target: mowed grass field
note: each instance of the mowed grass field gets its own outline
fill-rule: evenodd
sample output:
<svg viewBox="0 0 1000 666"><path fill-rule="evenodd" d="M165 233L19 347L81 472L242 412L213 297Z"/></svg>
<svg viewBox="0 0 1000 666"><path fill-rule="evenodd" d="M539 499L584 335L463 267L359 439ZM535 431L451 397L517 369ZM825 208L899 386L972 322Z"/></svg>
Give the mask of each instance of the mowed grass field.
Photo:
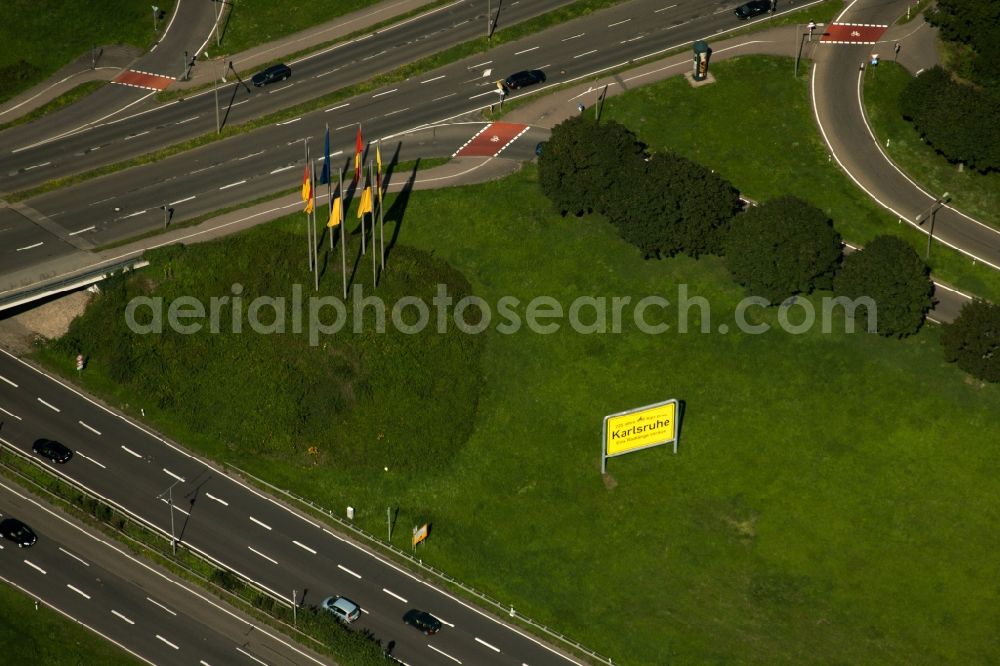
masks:
<svg viewBox="0 0 1000 666"><path fill-rule="evenodd" d="M42 604L36 611L33 600L18 590L0 582L0 651L4 664L44 664L48 666L77 666L81 664L99 664L103 666L131 666L144 663Z"/></svg>
<svg viewBox="0 0 1000 666"><path fill-rule="evenodd" d="M455 267L488 304L513 296L522 319L529 300L550 295L567 309L576 298L664 296L676 305L681 289L710 303L710 323L702 334L700 309L691 308L688 333L680 333L678 308L650 309L646 318L671 325L663 335L638 332L626 306L622 333L580 334L563 325L552 334L487 330L479 368L482 385L465 445L401 471L385 460L388 471L329 455L318 465L303 441L294 453L269 457L234 448L186 428L184 415L144 405L142 389L111 395L99 358L92 359L83 381L133 412L144 406L147 418L185 444L233 463L336 511L355 506L359 523L384 535L386 506L399 510L393 541L408 548L409 528L426 521L433 525L420 557L624 664L707 663L798 664L984 664L998 662L1000 515L1000 388L980 385L943 360L934 326L903 342L846 331L841 317L800 335L782 331L776 310L749 309L748 319L773 328L761 336L737 332L733 314L742 296L718 258L645 261L601 218L561 218L540 194L533 165L513 177L477 186L415 193L387 219L386 233ZM742 172L730 174L711 160L710 148L727 146L718 136L686 137L685 90L668 80L658 95L640 89L645 120L636 130L651 145L704 144L704 160L761 199L783 192L809 191L809 200L833 211L851 198L816 170L813 186L793 179L783 190L777 178L793 173L762 131L742 140ZM598 472L602 416L668 398L686 401L679 455L664 446L612 460L605 478ZM251 375L236 363L215 398L220 409L262 409L232 400L233 387ZM252 266L256 283L269 281L275 295L287 294L292 275L259 261ZM381 394L421 409L407 382L395 379ZM244 333L241 355L252 364L265 344ZM437 435L427 426L408 433L414 450ZM627 118L627 96L610 101L605 113ZM324 276L323 292L339 295L340 275L334 271ZM755 84L769 100L781 87L762 76ZM49 354L45 357L73 376L72 357ZM715 91L735 78L719 63ZM300 221L291 217L272 227L281 236ZM355 445L376 451L366 436ZM821 293L808 299L820 310ZM787 317L800 322L798 305Z"/></svg>

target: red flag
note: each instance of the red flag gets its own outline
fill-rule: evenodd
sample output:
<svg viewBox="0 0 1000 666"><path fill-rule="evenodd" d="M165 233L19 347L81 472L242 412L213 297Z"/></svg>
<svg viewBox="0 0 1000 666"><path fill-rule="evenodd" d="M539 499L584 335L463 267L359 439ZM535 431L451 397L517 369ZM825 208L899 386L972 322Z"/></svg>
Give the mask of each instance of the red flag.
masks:
<svg viewBox="0 0 1000 666"><path fill-rule="evenodd" d="M364 147L361 126L359 123L356 137L356 141L354 161L354 165L355 171L353 181L355 183L359 182L362 168L362 156Z"/></svg>

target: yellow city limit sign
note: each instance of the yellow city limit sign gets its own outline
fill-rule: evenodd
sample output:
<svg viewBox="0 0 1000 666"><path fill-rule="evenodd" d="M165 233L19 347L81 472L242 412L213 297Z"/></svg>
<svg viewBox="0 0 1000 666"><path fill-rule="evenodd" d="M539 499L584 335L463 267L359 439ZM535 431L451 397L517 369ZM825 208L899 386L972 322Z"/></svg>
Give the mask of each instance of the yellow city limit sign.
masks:
<svg viewBox="0 0 1000 666"><path fill-rule="evenodd" d="M662 444L674 442L676 451L679 421L678 400L670 400L604 417L604 425L602 459L602 474L605 469L606 458L611 457Z"/></svg>

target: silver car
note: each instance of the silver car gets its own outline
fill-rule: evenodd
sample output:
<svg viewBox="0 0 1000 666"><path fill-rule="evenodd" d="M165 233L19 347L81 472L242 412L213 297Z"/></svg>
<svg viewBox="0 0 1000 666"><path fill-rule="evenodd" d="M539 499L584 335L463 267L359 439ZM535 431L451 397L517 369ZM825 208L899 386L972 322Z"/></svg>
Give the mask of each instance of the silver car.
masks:
<svg viewBox="0 0 1000 666"><path fill-rule="evenodd" d="M361 611L358 605L345 597L339 596L326 598L322 601L321 607L330 612L339 620L345 623L350 623L358 619Z"/></svg>

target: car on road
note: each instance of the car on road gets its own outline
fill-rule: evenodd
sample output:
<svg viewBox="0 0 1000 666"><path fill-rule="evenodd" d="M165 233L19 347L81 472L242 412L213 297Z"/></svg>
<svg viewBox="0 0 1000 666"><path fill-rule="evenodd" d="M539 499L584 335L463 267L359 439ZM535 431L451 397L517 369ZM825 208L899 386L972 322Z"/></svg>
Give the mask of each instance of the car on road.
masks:
<svg viewBox="0 0 1000 666"><path fill-rule="evenodd" d="M30 527L19 520L12 518L6 518L0 522L0 535L9 540L15 543L20 547L30 547L36 543L37 537Z"/></svg>
<svg viewBox="0 0 1000 666"><path fill-rule="evenodd" d="M38 439L33 444L32 449L35 453L56 463L62 464L68 462L73 456L73 452L69 448L57 441L46 439Z"/></svg>
<svg viewBox="0 0 1000 666"><path fill-rule="evenodd" d="M510 75L504 82L505 89L517 89L532 85L546 81L546 77L543 71L539 70L524 70Z"/></svg>
<svg viewBox="0 0 1000 666"><path fill-rule="evenodd" d="M355 603L345 597L339 596L326 598L322 601L321 607L330 612L339 620L345 623L350 623L358 619L360 615L360 607Z"/></svg>
<svg viewBox="0 0 1000 666"><path fill-rule="evenodd" d="M768 12L771 8L772 4L771 0L751 0L736 8L734 12L737 18L741 20L745 20Z"/></svg>
<svg viewBox="0 0 1000 666"><path fill-rule="evenodd" d="M416 609L410 609L404 614L403 619L404 623L413 627L427 635L435 634L441 629L442 624L439 620L429 613Z"/></svg>
<svg viewBox="0 0 1000 666"><path fill-rule="evenodd" d="M291 75L291 70L289 66L285 64L278 64L269 67L254 75L251 80L254 86L261 87L276 82L288 79Z"/></svg>

